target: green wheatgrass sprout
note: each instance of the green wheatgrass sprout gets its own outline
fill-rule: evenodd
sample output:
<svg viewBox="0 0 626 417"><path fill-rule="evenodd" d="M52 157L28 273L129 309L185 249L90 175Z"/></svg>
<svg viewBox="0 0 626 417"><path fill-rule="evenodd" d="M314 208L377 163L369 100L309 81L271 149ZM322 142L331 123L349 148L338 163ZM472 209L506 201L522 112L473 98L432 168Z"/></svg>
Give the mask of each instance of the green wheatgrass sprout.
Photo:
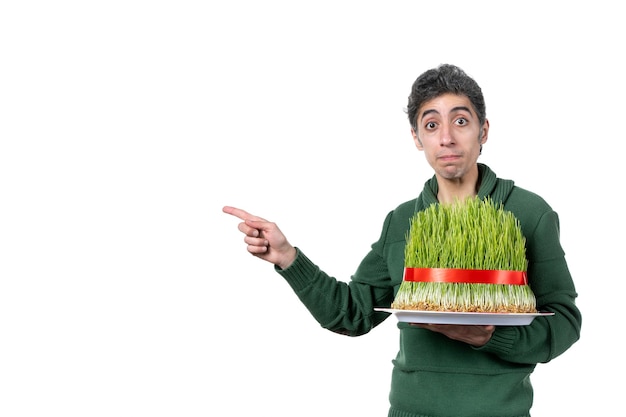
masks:
<svg viewBox="0 0 626 417"><path fill-rule="evenodd" d="M489 199L470 198L450 204L434 204L412 217L405 250L405 268L443 268L493 270L526 271L525 241L518 219L510 212L504 210L502 204L497 206ZM511 313L536 313L536 299L529 285L422 282L403 281L392 305L395 309L470 312Z"/></svg>

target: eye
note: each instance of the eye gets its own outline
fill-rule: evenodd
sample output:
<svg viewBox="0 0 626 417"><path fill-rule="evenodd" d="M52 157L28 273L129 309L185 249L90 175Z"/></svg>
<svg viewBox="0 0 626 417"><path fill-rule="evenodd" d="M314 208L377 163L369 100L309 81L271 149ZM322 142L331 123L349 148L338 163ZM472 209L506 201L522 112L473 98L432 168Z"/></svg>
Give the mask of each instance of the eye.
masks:
<svg viewBox="0 0 626 417"><path fill-rule="evenodd" d="M436 123L434 122L428 122L427 124L426 122L425 128L429 130L435 129L436 127Z"/></svg>
<svg viewBox="0 0 626 417"><path fill-rule="evenodd" d="M468 122L466 118L460 117L462 118L459 118L454 122L458 125L463 126L467 124Z"/></svg>

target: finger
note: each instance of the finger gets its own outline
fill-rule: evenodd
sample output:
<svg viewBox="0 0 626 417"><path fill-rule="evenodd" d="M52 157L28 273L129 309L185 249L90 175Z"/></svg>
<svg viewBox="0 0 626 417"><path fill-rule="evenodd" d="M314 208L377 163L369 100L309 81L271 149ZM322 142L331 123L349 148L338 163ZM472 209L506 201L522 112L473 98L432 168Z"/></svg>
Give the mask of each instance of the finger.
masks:
<svg viewBox="0 0 626 417"><path fill-rule="evenodd" d="M269 251L269 243L267 240L260 238L245 237L244 242L248 244L247 248L250 253L255 254L260 254L265 253Z"/></svg>
<svg viewBox="0 0 626 417"><path fill-rule="evenodd" d="M239 218L242 220L251 219L258 219L258 217L254 216L246 211L235 207L228 206L224 206L222 209L223 212Z"/></svg>
<svg viewBox="0 0 626 417"><path fill-rule="evenodd" d="M238 224L238 229L247 236L254 237L259 237L261 233L261 231L257 228L249 225L245 222L242 222Z"/></svg>
<svg viewBox="0 0 626 417"><path fill-rule="evenodd" d="M266 222L268 221L261 217L251 214L244 210L234 207L228 206L224 206L222 209L223 212L231 215L237 217L245 222L246 221L255 221L268 223Z"/></svg>
<svg viewBox="0 0 626 417"><path fill-rule="evenodd" d="M263 219L261 219L257 217L256 219L246 219L244 222L247 226L253 229L255 229L260 233L264 232L265 231L269 231L272 227L273 225L274 224Z"/></svg>
<svg viewBox="0 0 626 417"><path fill-rule="evenodd" d="M238 219L244 220L250 217L249 213L241 209L235 208L237 207L228 206L224 206L222 209L223 212L234 216L240 218Z"/></svg>
<svg viewBox="0 0 626 417"><path fill-rule="evenodd" d="M253 254L254 255L259 255L267 253L269 251L269 247L263 246L248 246L247 248L249 253Z"/></svg>

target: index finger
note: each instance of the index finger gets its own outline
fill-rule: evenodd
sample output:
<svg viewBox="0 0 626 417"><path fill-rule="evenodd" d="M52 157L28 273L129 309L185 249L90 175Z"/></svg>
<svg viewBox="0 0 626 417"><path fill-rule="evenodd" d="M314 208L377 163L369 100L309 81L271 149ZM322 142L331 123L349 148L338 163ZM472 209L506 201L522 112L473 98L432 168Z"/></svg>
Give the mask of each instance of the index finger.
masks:
<svg viewBox="0 0 626 417"><path fill-rule="evenodd" d="M244 210L230 206L224 206L222 210L225 213L235 216L244 221L247 220L262 220L262 219L249 213Z"/></svg>

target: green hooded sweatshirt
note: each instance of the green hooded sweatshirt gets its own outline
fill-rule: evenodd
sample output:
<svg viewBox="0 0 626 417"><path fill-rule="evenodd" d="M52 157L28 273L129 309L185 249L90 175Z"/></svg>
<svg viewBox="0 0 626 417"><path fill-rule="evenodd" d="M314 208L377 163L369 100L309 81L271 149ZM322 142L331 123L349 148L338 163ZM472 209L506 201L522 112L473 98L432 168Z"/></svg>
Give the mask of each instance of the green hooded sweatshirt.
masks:
<svg viewBox="0 0 626 417"><path fill-rule="evenodd" d="M485 164L478 164L480 181L479 198L490 196L495 204L501 203L519 219L526 240L528 264L528 281L536 297L538 310L556 313L551 316L537 317L527 326L498 326L489 342L478 348L448 338L438 333L399 322L400 344L392 371L389 417L529 417L534 394L529 378L537 363L546 363L563 353L580 338L581 314L575 303L577 293L560 243L558 214L539 196L516 186L512 180L499 179ZM410 220L416 212L426 208L437 201L438 184L434 175L426 184L418 198L401 204L386 216L379 240L373 244L349 282L340 281L328 275L306 257L299 247L296 260L285 270L276 267L321 326L334 332L351 336L363 335L389 317L389 313L374 311L376 307L390 307L403 278L404 264L404 251Z"/></svg>

